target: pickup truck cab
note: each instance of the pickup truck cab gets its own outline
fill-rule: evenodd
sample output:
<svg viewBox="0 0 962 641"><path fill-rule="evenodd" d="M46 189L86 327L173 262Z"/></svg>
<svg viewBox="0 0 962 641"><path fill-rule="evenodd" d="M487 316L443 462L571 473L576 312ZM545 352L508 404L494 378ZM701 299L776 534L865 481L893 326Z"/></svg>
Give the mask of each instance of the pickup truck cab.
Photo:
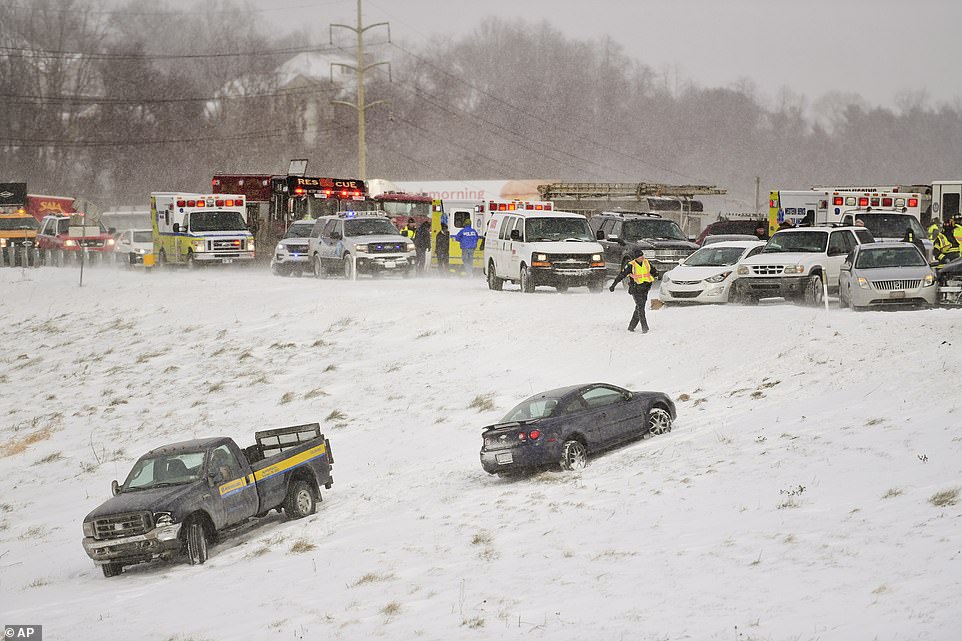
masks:
<svg viewBox="0 0 962 641"><path fill-rule="evenodd" d="M86 552L108 578L120 574L125 566L149 561L158 557L168 558L185 551L190 565L203 564L208 556L208 544L216 541L219 534L274 509L283 510L289 518L298 519L314 513L322 485L328 489L333 485L331 445L316 423L256 432L256 444L243 450L229 437L218 437L181 442L159 447L143 455L135 464L123 483L112 482L113 497L88 514L83 523L83 545Z"/></svg>
<svg viewBox="0 0 962 641"><path fill-rule="evenodd" d="M56 265L63 265L70 261L79 262L84 251L91 256L98 256L113 251L115 241L106 228L99 222L86 221L84 214L74 214L66 215L49 215L43 218L37 237L37 243L42 256L48 256Z"/></svg>
<svg viewBox="0 0 962 641"><path fill-rule="evenodd" d="M823 279L830 294L838 291L840 268L846 257L858 245L875 242L871 232L861 227L798 227L778 230L759 253L744 259L738 265L733 297L736 302L755 302L760 298L779 297L811 305L820 305L823 301Z"/></svg>

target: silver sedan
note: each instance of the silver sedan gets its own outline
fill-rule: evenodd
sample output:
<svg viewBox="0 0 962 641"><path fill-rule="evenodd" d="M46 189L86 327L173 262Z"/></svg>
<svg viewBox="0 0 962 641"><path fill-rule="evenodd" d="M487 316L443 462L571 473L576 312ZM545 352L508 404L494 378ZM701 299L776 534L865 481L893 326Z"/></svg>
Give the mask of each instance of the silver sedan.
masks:
<svg viewBox="0 0 962 641"><path fill-rule="evenodd" d="M840 270L839 287L840 306L857 310L872 307L907 306L935 306L937 299L936 276L916 246L910 243L894 242L878 242L858 246L848 255Z"/></svg>

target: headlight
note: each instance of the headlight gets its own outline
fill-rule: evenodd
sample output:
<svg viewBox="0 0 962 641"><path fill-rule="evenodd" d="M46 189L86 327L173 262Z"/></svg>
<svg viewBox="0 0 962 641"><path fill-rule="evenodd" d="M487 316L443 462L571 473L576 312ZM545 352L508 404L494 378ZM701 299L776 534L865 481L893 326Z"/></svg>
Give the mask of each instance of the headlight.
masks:
<svg viewBox="0 0 962 641"><path fill-rule="evenodd" d="M799 274L805 273L805 266L798 264L793 265L789 265L785 267L785 273L790 274L794 273Z"/></svg>
<svg viewBox="0 0 962 641"><path fill-rule="evenodd" d="M95 538L95 530L94 525L92 521L85 521L83 524L83 533L85 537L91 538Z"/></svg>
<svg viewBox="0 0 962 641"><path fill-rule="evenodd" d="M276 247L275 253L288 253L287 247L283 244L279 243Z"/></svg>
<svg viewBox="0 0 962 641"><path fill-rule="evenodd" d="M415 247L414 243L409 242L406 246L406 251L411 252L415 251Z"/></svg>
<svg viewBox="0 0 962 641"><path fill-rule="evenodd" d="M602 258L601 254L594 254L590 257L593 262L597 262L602 260Z"/></svg>
<svg viewBox="0 0 962 641"><path fill-rule="evenodd" d="M547 257L546 254L536 254L534 258L535 261L547 261Z"/></svg>
<svg viewBox="0 0 962 641"><path fill-rule="evenodd" d="M72 247L77 246L77 241L71 240L67 240L63 243L65 247Z"/></svg>
<svg viewBox="0 0 962 641"><path fill-rule="evenodd" d="M369 249L369 248L367 244L357 244L353 246L355 252L358 253L368 253Z"/></svg>
<svg viewBox="0 0 962 641"><path fill-rule="evenodd" d="M106 246L113 246L115 245L115 241L113 238L109 238L106 242Z"/></svg>
<svg viewBox="0 0 962 641"><path fill-rule="evenodd" d="M255 243L253 238L247 240L247 251L254 251L255 249Z"/></svg>
<svg viewBox="0 0 962 641"><path fill-rule="evenodd" d="M718 283L724 281L732 272L728 271L705 279L706 282L713 283Z"/></svg>
<svg viewBox="0 0 962 641"><path fill-rule="evenodd" d="M6 245L6 239L0 239L0 247L5 247Z"/></svg>
<svg viewBox="0 0 962 641"><path fill-rule="evenodd" d="M740 275L748 275L750 271L748 266L744 265L740 265L737 269L737 274Z"/></svg>
<svg viewBox="0 0 962 641"><path fill-rule="evenodd" d="M862 288L868 289L870 287L868 282L866 278L862 277L858 277L857 280L859 287Z"/></svg>
<svg viewBox="0 0 962 641"><path fill-rule="evenodd" d="M155 527L165 527L169 526L173 524L173 520L171 512L157 512L153 514Z"/></svg>
<svg viewBox="0 0 962 641"><path fill-rule="evenodd" d="M934 285L936 281L935 276L931 273L926 275L923 279L923 287L929 287Z"/></svg>
<svg viewBox="0 0 962 641"><path fill-rule="evenodd" d="M669 273L664 274L662 277L662 283L667 284L671 283L671 280L669 276L670 271Z"/></svg>
<svg viewBox="0 0 962 641"><path fill-rule="evenodd" d="M145 249L136 249L135 248L134 253L142 255L143 255L149 252Z"/></svg>
<svg viewBox="0 0 962 641"><path fill-rule="evenodd" d="M192 246L194 252L199 252L204 251L205 247L205 242L203 241L195 241L192 245Z"/></svg>

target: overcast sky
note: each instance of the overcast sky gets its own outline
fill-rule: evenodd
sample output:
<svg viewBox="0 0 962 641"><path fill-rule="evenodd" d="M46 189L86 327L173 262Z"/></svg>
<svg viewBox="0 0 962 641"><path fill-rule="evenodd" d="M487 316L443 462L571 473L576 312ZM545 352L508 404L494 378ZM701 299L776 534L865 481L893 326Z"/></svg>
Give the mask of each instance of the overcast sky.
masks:
<svg viewBox="0 0 962 641"><path fill-rule="evenodd" d="M730 86L741 78L751 79L763 95L773 99L783 86L807 96L810 102L828 91L858 92L872 104L892 106L899 90L927 91L931 104L954 102L962 95L959 68L962 57L962 3L957 0L657 0L592 0L588 3L560 0L363 0L364 23L389 21L394 38L408 43L440 34L467 35L488 15L534 22L545 20L571 38L593 38L607 35L623 46L628 54L653 68L707 87ZM319 22L319 39L325 43L330 22L356 23L356 0L282 0L262 15L289 23L294 15ZM294 7L283 11L276 6Z"/></svg>

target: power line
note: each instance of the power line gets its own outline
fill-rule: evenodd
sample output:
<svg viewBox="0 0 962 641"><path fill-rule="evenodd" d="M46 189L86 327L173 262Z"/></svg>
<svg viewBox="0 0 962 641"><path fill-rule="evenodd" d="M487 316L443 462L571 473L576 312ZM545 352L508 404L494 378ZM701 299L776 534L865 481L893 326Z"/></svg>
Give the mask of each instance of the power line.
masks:
<svg viewBox="0 0 962 641"><path fill-rule="evenodd" d="M85 14L119 16L179 17L184 16L201 16L238 13L238 9L192 11L188 10L178 11L140 11L118 10L88 9L71 9L36 7L7 3L2 7L24 12L38 13L42 12L68 14ZM267 8L244 8L242 13L266 13L316 8L343 3L347 0L330 0L330 1L307 4L283 6L275 6Z"/></svg>
<svg viewBox="0 0 962 641"><path fill-rule="evenodd" d="M71 95L50 96L25 94L6 94L0 95L0 103L35 104L91 104L114 105L139 105L200 102L214 102L230 100L241 100L261 98L271 98L302 97L337 93L329 87L309 90L283 90L275 92L238 94L215 96L168 98L117 98Z"/></svg>
<svg viewBox="0 0 962 641"><path fill-rule="evenodd" d="M0 46L0 56L12 58L42 59L46 60L55 59L74 59L81 58L93 60L161 60L251 57L259 57L287 55L292 56L303 53L328 53L337 49L327 45L263 50L254 50L234 52L168 54L91 52L59 50L48 50L25 47Z"/></svg>

